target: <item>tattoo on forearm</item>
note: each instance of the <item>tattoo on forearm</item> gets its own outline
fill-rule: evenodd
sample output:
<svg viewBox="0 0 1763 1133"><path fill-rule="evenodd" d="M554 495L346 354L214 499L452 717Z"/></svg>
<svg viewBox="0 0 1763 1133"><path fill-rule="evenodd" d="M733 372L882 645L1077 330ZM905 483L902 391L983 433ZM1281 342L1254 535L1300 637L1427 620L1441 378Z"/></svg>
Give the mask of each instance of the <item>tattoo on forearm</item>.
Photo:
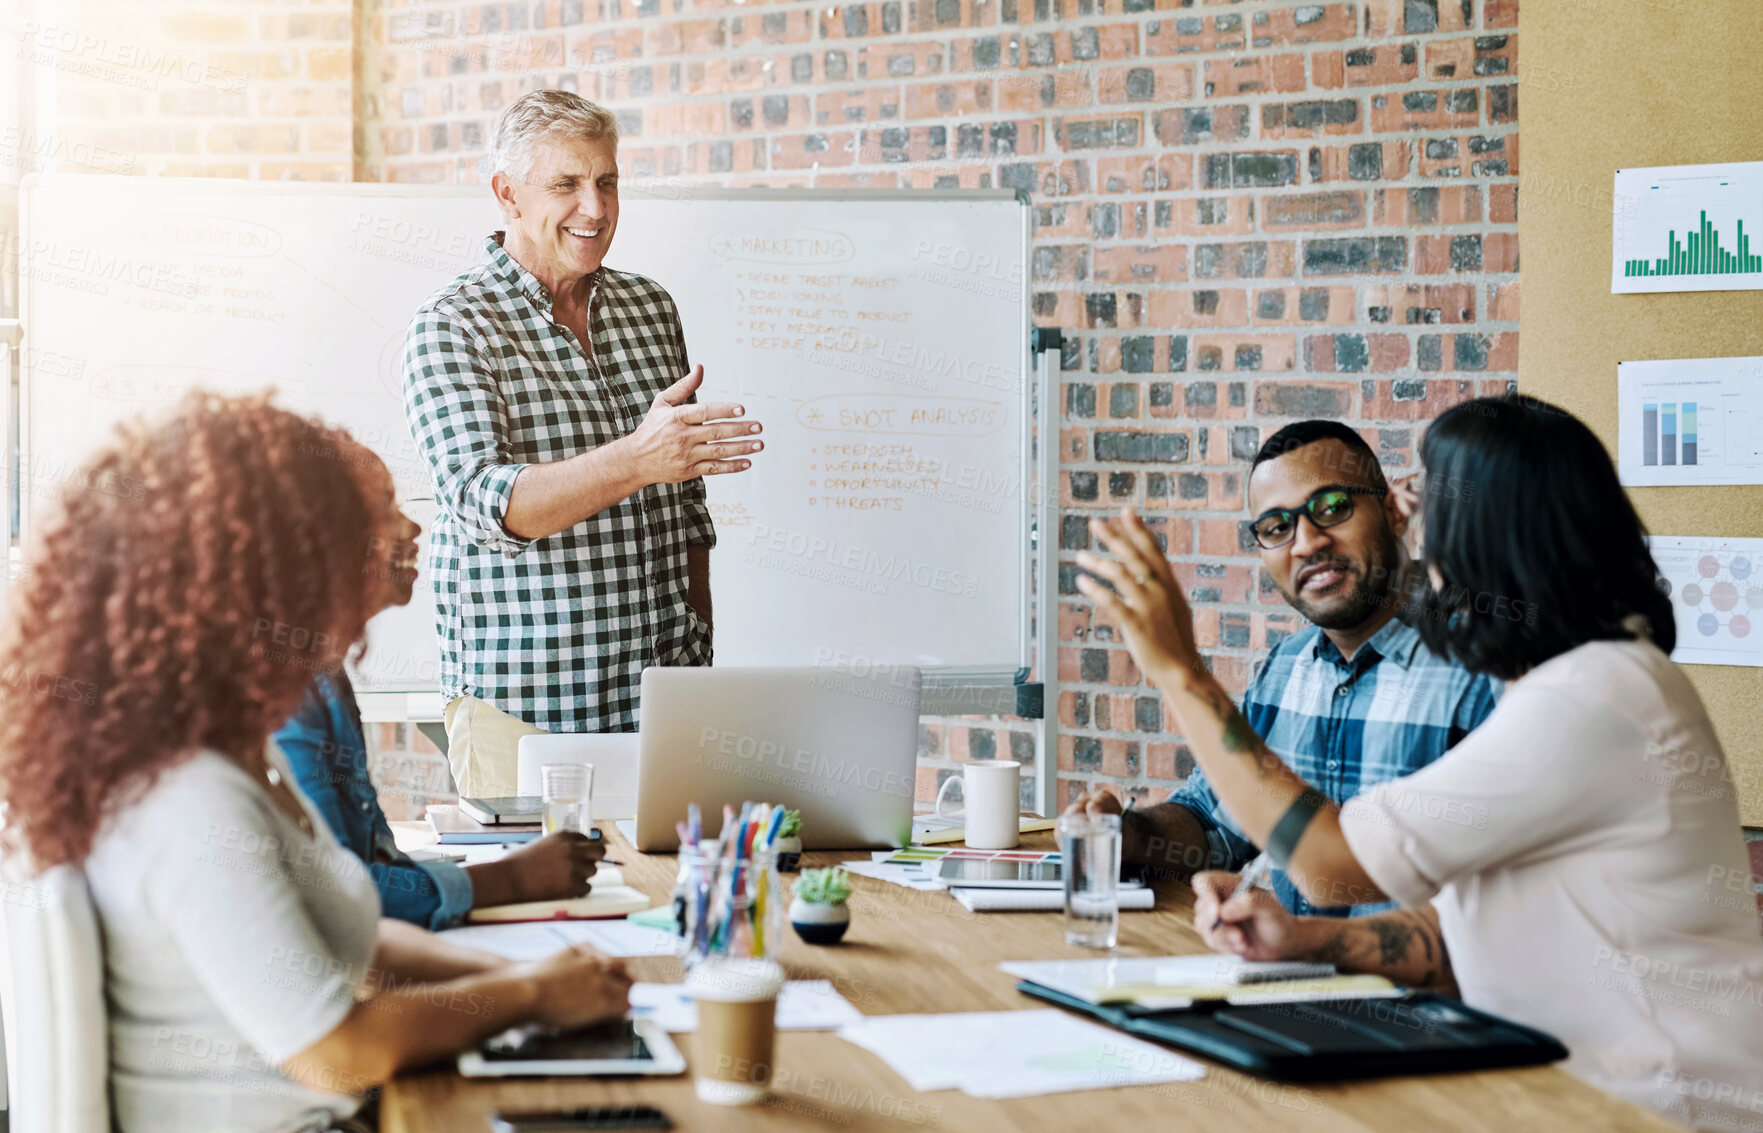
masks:
<svg viewBox="0 0 1763 1133"><path fill-rule="evenodd" d="M1207 705L1223 725L1222 741L1226 749L1234 753L1253 752L1258 744L1258 738L1237 706L1222 689L1214 687L1207 691L1205 698Z"/></svg>
<svg viewBox="0 0 1763 1133"><path fill-rule="evenodd" d="M1425 950L1425 958L1430 965L1434 958L1434 950L1432 936L1433 932L1426 917L1416 913L1405 913L1404 915L1413 918L1416 928L1416 933ZM1443 955L1442 939L1439 943L1438 954Z"/></svg>
<svg viewBox="0 0 1763 1133"><path fill-rule="evenodd" d="M1337 930L1322 942L1313 952L1313 959L1318 962L1330 963L1342 968L1349 967L1351 950L1347 942L1345 930Z"/></svg>
<svg viewBox="0 0 1763 1133"><path fill-rule="evenodd" d="M1334 930L1313 950L1312 959L1333 964L1344 971L1380 971L1410 985L1455 992L1454 973L1439 930L1429 914L1416 911L1399 911L1351 921Z"/></svg>
<svg viewBox="0 0 1763 1133"><path fill-rule="evenodd" d="M1395 920L1378 920L1369 924L1377 939L1380 963L1388 965L1404 961L1408 958L1409 948L1416 935L1415 927Z"/></svg>
<svg viewBox="0 0 1763 1133"><path fill-rule="evenodd" d="M1256 744L1258 738L1240 711L1233 707L1225 725L1222 739L1227 750L1238 753L1252 751Z"/></svg>

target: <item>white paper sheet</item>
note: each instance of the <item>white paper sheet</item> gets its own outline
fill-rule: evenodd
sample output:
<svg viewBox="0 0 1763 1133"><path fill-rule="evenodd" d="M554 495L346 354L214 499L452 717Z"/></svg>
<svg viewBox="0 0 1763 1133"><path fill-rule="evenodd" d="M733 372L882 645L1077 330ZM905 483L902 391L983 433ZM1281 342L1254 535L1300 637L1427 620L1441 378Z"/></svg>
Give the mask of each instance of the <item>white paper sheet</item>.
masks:
<svg viewBox="0 0 1763 1133"><path fill-rule="evenodd" d="M958 1088L975 1097L1006 1098L1128 1085L1198 1080L1205 1075L1205 1067L1178 1054L1057 1009L974 1013L874 1016L840 1030L839 1036L878 1055L916 1091Z"/></svg>
<svg viewBox="0 0 1763 1133"><path fill-rule="evenodd" d="M610 956L625 957L670 956L679 953L682 941L672 933L622 920L613 919L580 922L580 931L585 941Z"/></svg>
<svg viewBox="0 0 1763 1133"><path fill-rule="evenodd" d="M828 980L788 981L778 999L776 1027L781 1030L835 1030L861 1021L864 1017ZM631 985L631 1018L651 1018L670 1033L692 1032L697 1026L697 1005L686 995L684 985L639 982Z"/></svg>
<svg viewBox="0 0 1763 1133"><path fill-rule="evenodd" d="M609 956L624 957L675 955L680 941L670 933L618 920L599 921L547 921L470 925L443 931L439 935L450 942L516 960L540 959L575 945L587 945Z"/></svg>
<svg viewBox="0 0 1763 1133"><path fill-rule="evenodd" d="M1667 584L1676 620L1677 644L1671 659L1681 664L1763 666L1763 539L1654 536L1649 539L1650 550Z"/></svg>
<svg viewBox="0 0 1763 1133"><path fill-rule="evenodd" d="M892 864L877 860L866 862L856 860L843 863L844 868L850 873L883 881L906 888L918 890L941 890L946 888L945 883L928 871L925 863ZM887 858L898 851L876 851L874 855L877 859Z"/></svg>
<svg viewBox="0 0 1763 1133"><path fill-rule="evenodd" d="M1763 356L1627 361L1618 365L1618 467L1621 483L1634 486L1674 486L1763 483Z"/></svg>
<svg viewBox="0 0 1763 1133"><path fill-rule="evenodd" d="M520 961L540 959L577 944L595 944L583 931L591 922L579 921L551 921L469 925L442 931L438 936L451 943Z"/></svg>

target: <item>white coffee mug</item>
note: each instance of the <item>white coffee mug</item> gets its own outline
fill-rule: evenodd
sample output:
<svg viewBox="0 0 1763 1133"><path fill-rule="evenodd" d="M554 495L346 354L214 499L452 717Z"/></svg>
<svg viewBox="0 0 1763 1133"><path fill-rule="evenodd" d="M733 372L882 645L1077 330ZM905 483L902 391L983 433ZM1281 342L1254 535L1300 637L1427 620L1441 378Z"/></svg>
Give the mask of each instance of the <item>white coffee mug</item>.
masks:
<svg viewBox="0 0 1763 1133"><path fill-rule="evenodd" d="M940 789L935 808L938 818L962 818L965 829L965 842L968 847L979 849L1010 849L1019 845L1019 780L1021 763L1014 761L987 760L966 763L962 777L964 800L963 811L957 815L945 814L942 808L950 786L958 780L951 775Z"/></svg>

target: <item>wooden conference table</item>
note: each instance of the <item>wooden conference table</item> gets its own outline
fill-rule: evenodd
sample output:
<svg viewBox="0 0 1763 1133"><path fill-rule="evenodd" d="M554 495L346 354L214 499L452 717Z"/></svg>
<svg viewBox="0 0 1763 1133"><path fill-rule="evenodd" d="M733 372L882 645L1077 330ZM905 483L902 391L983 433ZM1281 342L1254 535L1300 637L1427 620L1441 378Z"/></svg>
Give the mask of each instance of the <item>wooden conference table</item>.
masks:
<svg viewBox="0 0 1763 1133"><path fill-rule="evenodd" d="M779 1033L773 1098L759 1107L723 1108L698 1102L690 1078L471 1081L447 1069L404 1075L384 1086L381 1117L383 1133L486 1133L492 1113L648 1103L667 1113L677 1130L1093 1130L1127 1133L1156 1128L1245 1133L1256 1130L1295 1131L1676 1130L1680 1128L1583 1083L1554 1067L1329 1084L1280 1085L1212 1065L1199 1082L1091 1090L1004 1101L979 1100L954 1090L916 1094L877 1057L825 1032ZM808 947L790 933L781 958L793 979L827 979L866 1015L1036 1009L1046 1006L1017 993L999 961L1090 955L1064 944L1061 916L1054 913L971 914L945 893L913 891L866 878L853 878L852 927L843 944L828 948ZM1121 915L1120 954L1165 955L1206 951L1191 924L1191 891L1182 883L1164 882L1156 910ZM673 855L640 855L607 823L609 856L622 862L625 880L661 902L670 893L677 868ZM677 960L661 957L626 960L637 980L672 982L683 978ZM830 865L858 854L810 853L804 865ZM1028 848L1052 848L1050 834L1025 836ZM677 1040L690 1061L692 1035Z"/></svg>

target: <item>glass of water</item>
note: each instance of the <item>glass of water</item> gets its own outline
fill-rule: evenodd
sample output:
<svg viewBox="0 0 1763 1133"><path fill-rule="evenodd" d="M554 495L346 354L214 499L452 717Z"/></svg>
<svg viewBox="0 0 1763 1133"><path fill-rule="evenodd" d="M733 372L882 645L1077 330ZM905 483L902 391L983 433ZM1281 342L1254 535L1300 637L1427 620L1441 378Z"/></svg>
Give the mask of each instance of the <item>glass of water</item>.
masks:
<svg viewBox="0 0 1763 1133"><path fill-rule="evenodd" d="M1059 817L1056 829L1063 861L1065 905L1065 935L1068 944L1081 947L1111 949L1117 944L1119 904L1118 883L1121 855L1121 821L1118 815L1071 814Z"/></svg>
<svg viewBox="0 0 1763 1133"><path fill-rule="evenodd" d="M588 835L592 828L589 808L593 770L592 765L577 763L554 763L541 766L542 800L542 829L547 835L563 831L571 831Z"/></svg>

